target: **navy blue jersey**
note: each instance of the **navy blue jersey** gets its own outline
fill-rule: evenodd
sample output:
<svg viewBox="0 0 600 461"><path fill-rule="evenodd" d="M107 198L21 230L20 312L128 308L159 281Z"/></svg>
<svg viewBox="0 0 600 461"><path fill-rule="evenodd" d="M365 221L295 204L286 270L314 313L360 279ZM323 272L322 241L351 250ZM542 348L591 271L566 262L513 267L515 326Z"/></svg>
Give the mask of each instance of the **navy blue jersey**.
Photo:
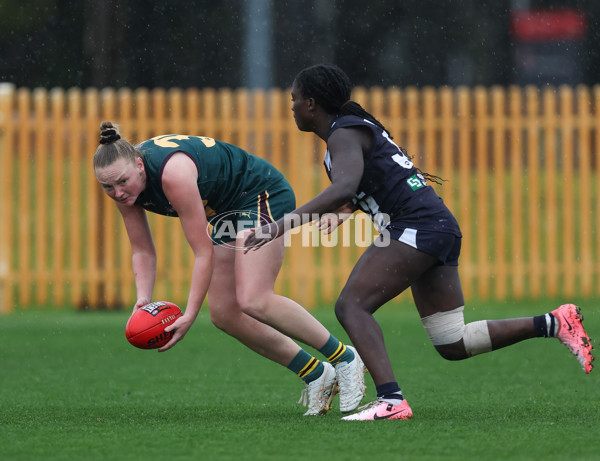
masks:
<svg viewBox="0 0 600 461"><path fill-rule="evenodd" d="M372 132L373 140L370 151L364 155L364 171L353 201L361 210L369 214L378 228L382 228L391 225L398 227L427 231L449 233L461 237L459 225L442 200L415 167L411 161L389 136L387 132L371 122L360 117L352 115L343 115L334 119L328 133L328 138L336 129L351 127L366 127ZM331 180L331 158L327 149L323 163Z"/></svg>

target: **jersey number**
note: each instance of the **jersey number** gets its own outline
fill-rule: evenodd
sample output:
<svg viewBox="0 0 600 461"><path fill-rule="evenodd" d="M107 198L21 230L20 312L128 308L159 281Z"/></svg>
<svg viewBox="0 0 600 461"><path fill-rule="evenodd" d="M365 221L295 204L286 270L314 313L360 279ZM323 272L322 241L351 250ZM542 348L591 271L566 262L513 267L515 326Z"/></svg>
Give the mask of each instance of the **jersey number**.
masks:
<svg viewBox="0 0 600 461"><path fill-rule="evenodd" d="M386 131L383 131L382 134L388 142L389 142L393 145L398 149L399 153L397 153L392 156L392 160L393 160L402 167L410 170L413 166L413 164L410 160L402 151L396 143L391 139Z"/></svg>
<svg viewBox="0 0 600 461"><path fill-rule="evenodd" d="M179 140L183 140L192 138L191 136L183 135L165 135L152 138L152 139L157 146L167 148L176 148L181 146L173 141ZM215 139L208 137L194 137L201 141L206 147L213 147L215 144Z"/></svg>

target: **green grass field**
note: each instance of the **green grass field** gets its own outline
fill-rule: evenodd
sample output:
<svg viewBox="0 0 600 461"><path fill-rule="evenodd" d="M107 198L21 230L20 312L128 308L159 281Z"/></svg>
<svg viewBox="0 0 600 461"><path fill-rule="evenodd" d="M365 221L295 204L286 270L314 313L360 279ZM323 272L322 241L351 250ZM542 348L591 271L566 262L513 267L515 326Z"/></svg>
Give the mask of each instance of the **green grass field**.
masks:
<svg viewBox="0 0 600 461"><path fill-rule="evenodd" d="M197 460L322 460L382 460L405 459L432 460L595 460L600 459L600 368L586 376L568 350L555 340L535 339L463 362L448 362L439 357L430 344L411 304L386 305L376 316L382 324L397 376L415 414L411 421L342 422L336 397L333 410L323 417L302 417L303 407L296 404L303 386L291 372L254 354L210 324L207 311L203 311L183 342L167 353L134 349L124 337L127 312L22 311L0 318L0 363L2 370L0 401L0 460ZM494 303L483 309L466 306L466 321L538 314L554 308L555 303ZM586 327L597 350L600 333L600 312L597 301L581 301ZM342 340L348 340L330 309L321 308L314 314ZM367 401L374 398L374 385L367 375Z"/></svg>

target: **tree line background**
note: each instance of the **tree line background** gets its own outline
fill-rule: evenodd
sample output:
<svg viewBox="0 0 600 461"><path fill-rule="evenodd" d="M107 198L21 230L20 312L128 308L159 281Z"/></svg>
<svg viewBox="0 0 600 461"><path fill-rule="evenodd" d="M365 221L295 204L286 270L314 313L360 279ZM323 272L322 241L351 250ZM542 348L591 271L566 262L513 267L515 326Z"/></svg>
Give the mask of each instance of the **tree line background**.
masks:
<svg viewBox="0 0 600 461"><path fill-rule="evenodd" d="M0 0L0 80L28 87L219 87L266 86L289 87L296 73L303 67L322 62L333 62L345 69L355 84L370 86L508 85L519 82L519 65L515 50L519 45L511 31L511 15L518 8L574 8L586 15L586 35L575 43L554 44L574 59L577 69L569 78L585 84L597 84L600 73L599 33L596 20L600 17L600 2L593 0L444 0L374 0L188 0L149 1L145 0ZM560 66L551 66L528 83L541 84L573 83L552 72ZM257 63L263 67L266 75L261 82L252 83ZM249 50L254 36L265 37L265 43Z"/></svg>

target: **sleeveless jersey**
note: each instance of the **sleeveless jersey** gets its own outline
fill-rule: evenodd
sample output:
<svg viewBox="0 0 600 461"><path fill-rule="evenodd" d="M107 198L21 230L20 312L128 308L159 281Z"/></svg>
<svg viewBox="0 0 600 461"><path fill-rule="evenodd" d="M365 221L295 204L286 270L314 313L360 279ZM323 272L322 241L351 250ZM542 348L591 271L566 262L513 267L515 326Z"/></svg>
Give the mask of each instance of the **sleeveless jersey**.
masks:
<svg viewBox="0 0 600 461"><path fill-rule="evenodd" d="M166 135L153 138L143 142L135 147L141 152L147 178L145 189L135 202L146 210L166 216L177 216L177 212L173 209L163 191L161 179L164 167L169 158L176 153L184 153L195 163L198 173L197 183L208 220L220 213L239 209L248 200L258 196L266 190L285 180L282 174L268 162L248 153L239 147L207 137L180 135Z"/></svg>
<svg viewBox="0 0 600 461"><path fill-rule="evenodd" d="M376 227L380 229L390 225L427 231L450 233L461 237L460 229L456 220L432 187L428 185L425 179L414 166L410 160L389 136L387 132L366 119L352 115L343 115L334 119L328 133L328 138L336 129L351 127L366 127L371 131L373 138L371 149L364 157L364 171L353 202L363 211L370 215ZM328 149L325 155L324 163L328 175L331 180L331 158Z"/></svg>

